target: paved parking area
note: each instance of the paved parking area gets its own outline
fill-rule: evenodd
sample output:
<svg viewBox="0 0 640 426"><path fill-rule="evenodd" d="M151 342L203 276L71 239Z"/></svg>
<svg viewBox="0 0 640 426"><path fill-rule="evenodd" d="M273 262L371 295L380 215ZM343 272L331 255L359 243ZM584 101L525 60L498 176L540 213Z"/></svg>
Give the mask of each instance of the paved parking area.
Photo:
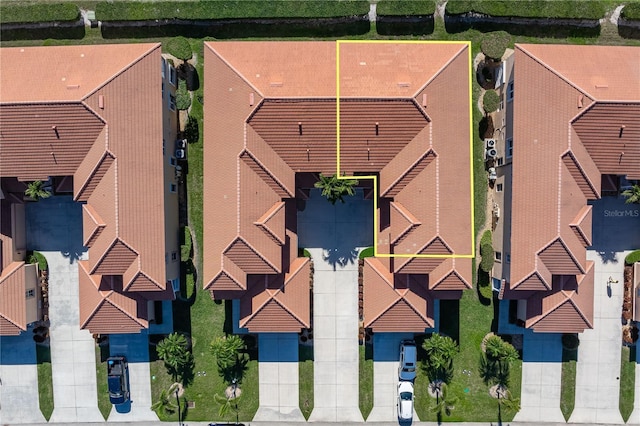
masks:
<svg viewBox="0 0 640 426"><path fill-rule="evenodd" d="M157 421L158 417L150 408L152 404L149 358L148 333L144 331L138 334L118 334L110 335L109 340L110 356L123 355L128 359L129 376L130 402L119 407L113 406L108 418L108 422L121 421Z"/></svg>
<svg viewBox="0 0 640 426"><path fill-rule="evenodd" d="M305 421L299 406L298 333L261 333L258 338L259 370L259 385L260 405L254 417L254 421Z"/></svg>
<svg viewBox="0 0 640 426"><path fill-rule="evenodd" d="M373 244L373 205L371 200L364 200L362 190L357 190L355 197L346 197L345 204L332 205L321 195L319 190L313 190L302 211L298 213L299 246L308 249L314 262L313 315L314 341L314 406L309 421L362 422L363 418L359 409L358 280L358 250Z"/></svg>
<svg viewBox="0 0 640 426"><path fill-rule="evenodd" d="M367 419L368 422L392 421L397 420L397 393L398 377L399 355L399 347L401 340L408 339L413 339L413 333L375 333L373 336L374 388L374 404L372 410ZM414 421L418 421L417 415L414 410Z"/></svg>
<svg viewBox="0 0 640 426"><path fill-rule="evenodd" d="M33 333L29 329L18 336L0 336L0 424L12 424L46 422L39 408L36 346L33 340Z"/></svg>

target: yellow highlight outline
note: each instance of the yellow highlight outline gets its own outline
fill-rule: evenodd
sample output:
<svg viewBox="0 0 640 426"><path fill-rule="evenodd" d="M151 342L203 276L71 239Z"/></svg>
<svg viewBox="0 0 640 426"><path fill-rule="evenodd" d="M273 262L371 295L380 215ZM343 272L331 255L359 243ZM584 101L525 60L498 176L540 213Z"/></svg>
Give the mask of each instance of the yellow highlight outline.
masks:
<svg viewBox="0 0 640 426"><path fill-rule="evenodd" d="M475 258L475 235L474 230L475 220L473 158L473 113L472 106L473 102L472 81L473 75L472 70L471 41L451 41L403 40L336 40L336 132L337 154L336 174L339 179L345 179L372 180L374 192L373 215L374 256L386 258ZM378 253L378 229L379 225L378 210L378 179L376 175L364 176L342 176L340 172L341 168L340 157L340 47L342 43L347 44L383 43L390 44L463 44L467 46L469 69L469 102L469 151L470 165L469 169L470 187L470 201L471 221L470 225L471 239L471 254L402 254Z"/></svg>

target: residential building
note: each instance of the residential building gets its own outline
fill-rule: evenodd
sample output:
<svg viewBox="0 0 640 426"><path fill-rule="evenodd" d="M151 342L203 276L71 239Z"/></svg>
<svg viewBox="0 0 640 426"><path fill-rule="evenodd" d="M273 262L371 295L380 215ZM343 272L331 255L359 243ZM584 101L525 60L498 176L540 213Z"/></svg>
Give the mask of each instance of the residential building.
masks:
<svg viewBox="0 0 640 426"><path fill-rule="evenodd" d="M507 108L507 128L503 148L506 157L512 157L513 163L498 168L498 175L504 175L504 197L499 198L498 208L511 216L499 219L496 243L502 256L493 276L499 283L500 298L512 300L512 316L519 324L536 332L580 332L593 327L594 310L594 264L586 258L587 248L592 245L592 201L606 195L618 196L622 182L640 178L640 52L636 47L603 46L534 45L516 44L505 97Z"/></svg>
<svg viewBox="0 0 640 426"><path fill-rule="evenodd" d="M366 198L377 198L377 250L382 256L366 259L364 267L364 326L377 331L423 331L434 326L434 300L460 297L463 289L471 288L472 220L470 122L469 45L465 43L400 43L268 42L205 42L205 106L204 203L204 286L215 299L239 299L240 325L252 332L297 332L311 326L310 260L299 256L297 233L297 205L305 201L319 174L330 175L337 173L337 94L339 89L340 139L340 175L375 176L379 186L364 178L360 180Z"/></svg>
<svg viewBox="0 0 640 426"><path fill-rule="evenodd" d="M89 250L86 259L78 261L80 309L80 328L99 334L139 332L155 320L155 303L174 299L174 287L179 281L179 259L171 258L178 250L178 198L171 184L175 185L175 168L170 163L177 132L176 115L170 108L170 98L175 90L169 80L175 73L162 57L160 44L112 45L6 48L0 49L0 171L2 196L0 201L2 254L0 261L0 334L18 334L41 316L32 312L30 295L24 300L25 291L32 289L32 267L25 264L25 203L24 192L27 182L40 180L49 184L54 194L69 196L82 205L82 243Z"/></svg>

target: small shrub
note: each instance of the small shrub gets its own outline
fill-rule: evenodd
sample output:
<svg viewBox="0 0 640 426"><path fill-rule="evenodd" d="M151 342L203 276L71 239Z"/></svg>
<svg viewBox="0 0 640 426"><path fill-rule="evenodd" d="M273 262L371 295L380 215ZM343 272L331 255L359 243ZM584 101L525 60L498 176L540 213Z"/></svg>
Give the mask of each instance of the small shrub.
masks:
<svg viewBox="0 0 640 426"><path fill-rule="evenodd" d="M176 108L179 110L187 110L191 105L191 98L189 93L186 88L186 82L183 80L179 81L178 89L176 92Z"/></svg>
<svg viewBox="0 0 640 426"><path fill-rule="evenodd" d="M185 128L184 135L189 143L197 143L199 140L199 126L197 118L190 115L188 118Z"/></svg>
<svg viewBox="0 0 640 426"><path fill-rule="evenodd" d="M637 3L630 3L624 6L621 13L621 17L628 20L640 20L640 2L635 2Z"/></svg>
<svg viewBox="0 0 640 426"><path fill-rule="evenodd" d="M373 257L374 255L374 247L368 247L364 249L359 253L359 259L363 259L369 257Z"/></svg>
<svg viewBox="0 0 640 426"><path fill-rule="evenodd" d="M37 263L40 271L44 271L48 269L48 264L46 259L43 254L37 251L32 251L34 252L28 252L27 255L27 263L32 264Z"/></svg>
<svg viewBox="0 0 640 426"><path fill-rule="evenodd" d="M491 230L486 230L481 239L480 248L481 259L480 268L484 271L488 273L491 271L494 263L494 253L491 236Z"/></svg>
<svg viewBox="0 0 640 426"><path fill-rule="evenodd" d="M484 34L481 43L481 50L485 56L499 62L504 54L511 41L511 37L506 31L497 31L495 32L491 32Z"/></svg>
<svg viewBox="0 0 640 426"><path fill-rule="evenodd" d="M166 51L173 56L181 60L186 61L192 58L193 51L189 42L185 37L179 36L170 39L166 45Z"/></svg>
<svg viewBox="0 0 640 426"><path fill-rule="evenodd" d="M640 262L640 250L635 250L627 255L625 258L625 263L628 265L632 265L636 262Z"/></svg>
<svg viewBox="0 0 640 426"><path fill-rule="evenodd" d="M487 114L491 113L497 110L500 102L500 98L495 90L487 90L483 97L483 108Z"/></svg>
<svg viewBox="0 0 640 426"><path fill-rule="evenodd" d="M574 334L567 333L563 334L561 339L562 341L562 345L565 349L573 351L578 349L579 343L579 339L577 334Z"/></svg>

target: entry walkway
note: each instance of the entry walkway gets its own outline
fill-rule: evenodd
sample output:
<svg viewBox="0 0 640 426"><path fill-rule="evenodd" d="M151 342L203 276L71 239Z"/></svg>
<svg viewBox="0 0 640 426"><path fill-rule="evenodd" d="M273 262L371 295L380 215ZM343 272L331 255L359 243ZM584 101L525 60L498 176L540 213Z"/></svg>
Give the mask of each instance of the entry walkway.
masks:
<svg viewBox="0 0 640 426"><path fill-rule="evenodd" d="M0 336L0 424L37 423L46 421L39 408L36 349L31 328L16 336Z"/></svg>
<svg viewBox="0 0 640 426"><path fill-rule="evenodd" d="M619 424L624 423L619 410L619 385L621 350L621 337L622 333L621 318L623 271L621 263L628 252L618 253L613 255L616 260L604 260L599 253L589 250L586 258L595 262L594 297L594 329L585 330L580 337L576 375L575 403L573 412L569 420L570 423L600 423ZM606 285L609 277L619 282L612 285L610 295Z"/></svg>
<svg viewBox="0 0 640 426"><path fill-rule="evenodd" d="M260 405L253 419L255 421L269 421L274 422L289 421L305 421L299 406L298 333L263 333L258 336L259 372L259 385Z"/></svg>
<svg viewBox="0 0 640 426"><path fill-rule="evenodd" d="M321 195L319 190L313 190L302 211L298 213L299 246L308 249L314 262L313 315L314 343L314 406L309 421L351 422L362 422L363 418L359 408L358 281L358 253L361 248L371 245L373 240L373 206L371 200L364 200L362 190L357 190L355 197L345 197L346 204L337 203L334 207Z"/></svg>
<svg viewBox="0 0 640 426"><path fill-rule="evenodd" d="M97 394L95 352L95 343L89 331L79 329L79 315L78 260L86 257L86 252L82 244L82 213L80 204L73 202L71 196L57 196L27 205L27 246L32 249L41 251L47 259L49 267L49 301L50 337L54 407L50 422L68 423L81 421L104 422L103 418L97 407Z"/></svg>

